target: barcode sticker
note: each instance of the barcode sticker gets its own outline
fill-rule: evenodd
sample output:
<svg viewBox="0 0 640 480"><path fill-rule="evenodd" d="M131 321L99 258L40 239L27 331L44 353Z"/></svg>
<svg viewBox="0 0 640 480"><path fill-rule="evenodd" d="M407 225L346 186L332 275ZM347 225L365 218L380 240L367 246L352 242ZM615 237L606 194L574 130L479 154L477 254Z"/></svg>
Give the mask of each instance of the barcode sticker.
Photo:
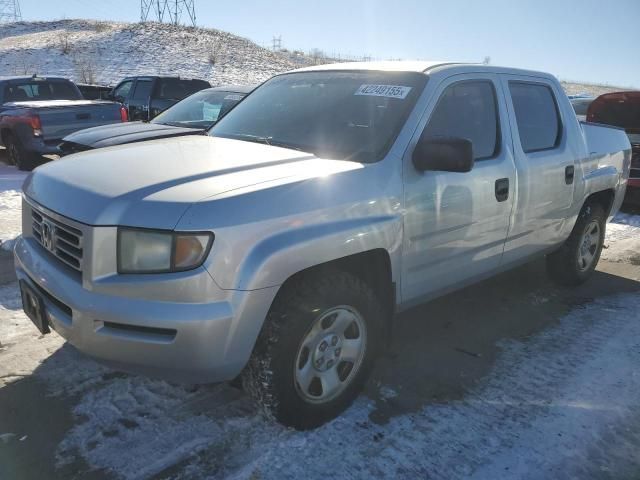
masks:
<svg viewBox="0 0 640 480"><path fill-rule="evenodd" d="M392 85L386 85L364 84L357 89L354 95L374 96L403 99L408 95L412 88L412 87Z"/></svg>
<svg viewBox="0 0 640 480"><path fill-rule="evenodd" d="M240 101L243 97L242 95L236 94L230 94L226 96L225 95L224 100L229 100Z"/></svg>

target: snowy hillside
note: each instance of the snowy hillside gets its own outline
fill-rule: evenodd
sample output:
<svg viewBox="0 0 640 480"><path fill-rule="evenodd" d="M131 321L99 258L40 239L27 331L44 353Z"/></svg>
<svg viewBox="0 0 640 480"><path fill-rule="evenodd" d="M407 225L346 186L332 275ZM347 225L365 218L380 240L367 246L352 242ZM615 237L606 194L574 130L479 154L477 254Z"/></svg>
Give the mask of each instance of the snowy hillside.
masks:
<svg viewBox="0 0 640 480"><path fill-rule="evenodd" d="M166 24L148 23L144 24L132 23L101 22L86 20L61 20L48 22L22 22L0 26L0 75L30 74L34 73L65 76L78 81L94 81L99 83L114 84L126 76L140 74L159 74L203 78L215 85L238 83L242 84L262 81L277 73L289 70L300 66L284 56L265 49L246 39L219 30L181 27Z"/></svg>
<svg viewBox="0 0 640 480"><path fill-rule="evenodd" d="M0 25L0 75L44 74L65 76L84 83L115 84L125 76L140 74L160 74L208 79L213 85L260 82L275 74L319 61L312 56L276 53L261 47L249 40L218 30L153 23L126 23L85 20L61 20L44 22L24 22ZM562 82L568 94L586 93L596 96L606 92L621 90L619 87Z"/></svg>

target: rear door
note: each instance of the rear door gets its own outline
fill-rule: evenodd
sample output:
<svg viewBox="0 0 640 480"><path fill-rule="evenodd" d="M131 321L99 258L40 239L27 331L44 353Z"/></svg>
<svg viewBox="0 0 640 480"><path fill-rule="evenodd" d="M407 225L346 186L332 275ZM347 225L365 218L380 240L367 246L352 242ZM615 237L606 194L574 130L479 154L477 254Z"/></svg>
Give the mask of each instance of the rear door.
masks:
<svg viewBox="0 0 640 480"><path fill-rule="evenodd" d="M452 77L440 83L404 159L405 207L402 290L403 302L414 303L422 298L443 292L483 276L499 268L513 203L511 189L515 182L515 171L505 103L498 77L492 74L465 74ZM462 137L472 141L475 161L474 167L470 172L461 173L430 171L420 172L412 165L411 154L420 136L437 137Z"/></svg>
<svg viewBox="0 0 640 480"><path fill-rule="evenodd" d="M575 142L579 135L567 135L567 125L577 125L574 117L568 122L567 112L560 108L558 100L565 93L558 91L556 83L544 78L510 75L501 75L503 89L506 94L518 180L513 218L505 248L503 263L511 263L553 247L563 241L570 221L574 190L574 178L577 174L575 162L582 154Z"/></svg>
<svg viewBox="0 0 640 480"><path fill-rule="evenodd" d="M130 97L128 110L129 112L129 117L131 121L142 120L146 121L149 120L149 110L150 98L153 85L153 80L149 78L137 78Z"/></svg>

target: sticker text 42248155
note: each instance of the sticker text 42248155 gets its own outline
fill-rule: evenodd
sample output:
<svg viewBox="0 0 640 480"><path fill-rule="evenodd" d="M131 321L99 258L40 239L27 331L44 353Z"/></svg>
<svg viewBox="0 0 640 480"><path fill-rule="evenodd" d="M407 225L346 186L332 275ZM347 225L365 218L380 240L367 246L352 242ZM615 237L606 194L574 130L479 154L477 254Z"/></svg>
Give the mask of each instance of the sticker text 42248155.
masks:
<svg viewBox="0 0 640 480"><path fill-rule="evenodd" d="M354 95L373 96L401 99L406 98L412 87L405 86L389 85L363 84L356 91Z"/></svg>

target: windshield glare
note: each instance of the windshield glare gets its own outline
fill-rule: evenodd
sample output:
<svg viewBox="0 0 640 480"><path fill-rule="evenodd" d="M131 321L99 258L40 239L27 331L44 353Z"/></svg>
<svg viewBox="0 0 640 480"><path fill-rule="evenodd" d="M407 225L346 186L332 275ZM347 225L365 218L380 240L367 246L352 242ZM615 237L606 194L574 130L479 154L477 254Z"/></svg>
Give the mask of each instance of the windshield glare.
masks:
<svg viewBox="0 0 640 480"><path fill-rule="evenodd" d="M201 91L190 96L165 111L153 119L151 123L181 126L192 128L208 128L235 106L246 94L226 91Z"/></svg>
<svg viewBox="0 0 640 480"><path fill-rule="evenodd" d="M287 74L275 77L260 87L220 122L213 127L209 134L214 136L251 141L302 150L324 158L345 159L363 162L377 161L385 155L393 143L428 79L425 74L406 72L344 72L326 71Z"/></svg>

